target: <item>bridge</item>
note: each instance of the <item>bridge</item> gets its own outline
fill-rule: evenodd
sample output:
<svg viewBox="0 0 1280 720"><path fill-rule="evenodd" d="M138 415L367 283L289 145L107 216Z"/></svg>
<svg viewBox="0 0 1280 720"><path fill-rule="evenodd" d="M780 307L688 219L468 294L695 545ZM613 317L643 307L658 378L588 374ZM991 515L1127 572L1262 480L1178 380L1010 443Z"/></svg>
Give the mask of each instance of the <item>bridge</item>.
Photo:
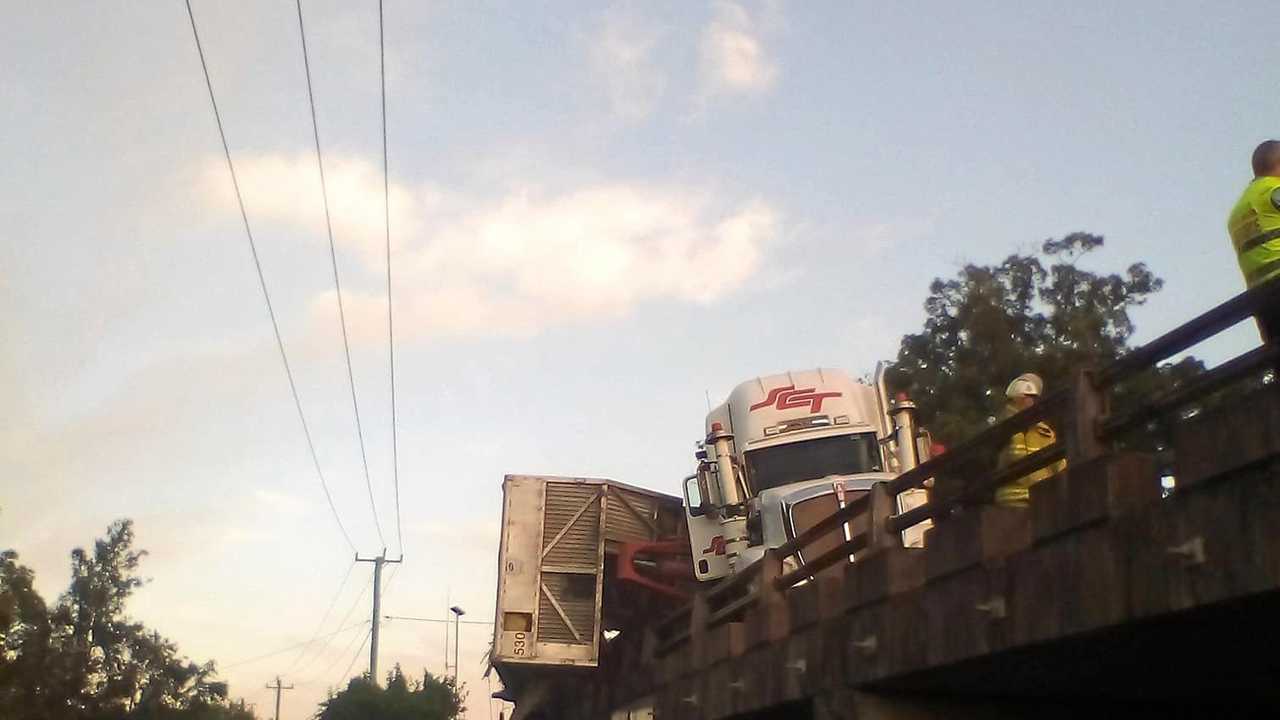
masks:
<svg viewBox="0 0 1280 720"><path fill-rule="evenodd" d="M606 644L598 672L564 684L560 717L627 718L630 709L644 708L663 720L739 718L913 718L1135 716L1220 716L1280 706L1280 377L1262 375L1280 365L1280 343L1273 342L1240 355L1168 392L1113 411L1114 396L1156 365L1280 302L1280 281L1237 296L1104 368L1079 370L1072 385L858 499L640 633L625 633ZM1059 442L1002 468L994 460L1011 434L1044 419L1058 430ZM989 505L995 487L1066 458L1068 470L1033 486L1028 509ZM897 513L896 494L922 486L930 491L927 504ZM897 534L929 519L924 548L901 548ZM1160 482L1175 477L1172 492Z"/></svg>

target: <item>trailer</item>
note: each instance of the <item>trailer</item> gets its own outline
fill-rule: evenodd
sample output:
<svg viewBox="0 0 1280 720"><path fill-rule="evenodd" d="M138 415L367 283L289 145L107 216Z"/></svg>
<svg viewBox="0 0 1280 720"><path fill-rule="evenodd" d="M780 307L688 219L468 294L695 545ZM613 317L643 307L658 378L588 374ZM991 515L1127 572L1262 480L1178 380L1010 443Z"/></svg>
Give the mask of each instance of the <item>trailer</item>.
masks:
<svg viewBox="0 0 1280 720"><path fill-rule="evenodd" d="M550 686L574 675L573 669L588 673L599 666L606 641L629 628L638 628L688 596L680 592L680 583L694 584L688 556L688 543L682 499L605 479L510 474L504 478L496 608L491 663L504 683L504 697L517 703L517 717L526 716L551 695Z"/></svg>

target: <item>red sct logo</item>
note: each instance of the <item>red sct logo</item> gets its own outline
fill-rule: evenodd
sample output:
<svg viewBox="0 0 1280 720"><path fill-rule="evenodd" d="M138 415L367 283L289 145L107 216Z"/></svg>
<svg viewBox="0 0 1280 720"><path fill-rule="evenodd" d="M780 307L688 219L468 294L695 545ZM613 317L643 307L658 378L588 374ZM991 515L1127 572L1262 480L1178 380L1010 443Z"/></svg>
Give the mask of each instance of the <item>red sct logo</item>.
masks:
<svg viewBox="0 0 1280 720"><path fill-rule="evenodd" d="M727 546L724 537L720 535L718 535L710 539L709 546L702 551L702 554L707 555L707 554L722 555L726 555Z"/></svg>
<svg viewBox="0 0 1280 720"><path fill-rule="evenodd" d="M781 410L800 408L808 405L812 413L820 412L823 400L830 397L839 397L843 394L839 392L815 392L815 388L796 389L793 385L771 389L764 400L751 406L748 410L753 411L771 406Z"/></svg>

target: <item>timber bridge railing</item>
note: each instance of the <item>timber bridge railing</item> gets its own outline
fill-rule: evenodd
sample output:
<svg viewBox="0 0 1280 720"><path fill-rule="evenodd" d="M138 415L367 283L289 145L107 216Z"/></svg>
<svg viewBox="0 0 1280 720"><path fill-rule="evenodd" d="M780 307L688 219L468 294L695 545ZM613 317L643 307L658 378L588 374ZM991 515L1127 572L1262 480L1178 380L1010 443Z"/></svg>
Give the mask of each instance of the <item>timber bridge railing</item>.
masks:
<svg viewBox="0 0 1280 720"><path fill-rule="evenodd" d="M730 669L717 681L695 685L692 679L766 644L784 642L806 625L846 616L854 608L876 605L899 593L918 592L926 583L977 563L997 564L1032 545L1034 539L1059 535L1145 502L1161 506L1157 467L1148 455L1144 465L1125 451L1125 440L1178 412L1182 421L1196 413L1186 411L1218 392L1280 366L1280 342L1274 340L1185 381L1164 394L1142 399L1117 413L1111 410L1115 389L1166 360L1280 302L1280 280L1241 294L1105 366L1077 371L1072 384L888 482L883 482L720 584L704 591L650 629L644 652L657 673L650 692L666 695L667 716L720 717L764 707L765 700L744 699L775 680ZM953 630L927 641L912 633L937 630L920 616L891 629L882 609L876 617L856 622L837 653L850 668L831 683L855 687L930 668L997 645L1010 646L1050 638L1069 629L1070 619L1039 628L1021 627L996 640ZM1030 509L994 507L990 502L995 488L1064 460L1083 480L1069 481L1065 473L1033 485ZM1005 466L996 461L1009 438L1044 420L1056 427L1059 441ZM1010 599L986 579L971 600L972 610L993 623L1008 618ZM1195 538L1158 549L1163 556L1191 565L1204 560L1203 538ZM790 651L782 673L817 674L821 658ZM931 520L923 550L902 548L901 531ZM1175 478L1179 489L1215 471L1179 461ZM902 510L896 499L903 491L928 488L927 502ZM1280 378L1275 376L1267 389L1274 393ZM820 542L825 551L806 554ZM1214 442L1213 437L1200 437L1195 442Z"/></svg>

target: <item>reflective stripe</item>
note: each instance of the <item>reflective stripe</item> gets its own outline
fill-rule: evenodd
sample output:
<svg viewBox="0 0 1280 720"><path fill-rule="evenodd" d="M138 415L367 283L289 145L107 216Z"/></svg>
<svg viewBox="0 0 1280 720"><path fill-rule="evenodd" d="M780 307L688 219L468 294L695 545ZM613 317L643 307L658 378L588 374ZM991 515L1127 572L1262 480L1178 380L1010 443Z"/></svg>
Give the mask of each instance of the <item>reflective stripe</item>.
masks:
<svg viewBox="0 0 1280 720"><path fill-rule="evenodd" d="M1013 433L1008 444L1002 452L998 465L1004 467L1031 454L1054 444L1056 440L1055 434L1051 426L1044 422L1040 422L1023 432ZM1046 467L1032 472L997 488L993 494L994 501L999 505L1013 507L1029 507L1029 487L1066 469L1066 461L1059 461Z"/></svg>
<svg viewBox="0 0 1280 720"><path fill-rule="evenodd" d="M1250 270L1246 275L1246 282L1251 287L1265 278L1272 274L1280 273L1280 259L1275 259Z"/></svg>
<svg viewBox="0 0 1280 720"><path fill-rule="evenodd" d="M1247 253L1269 241L1280 238L1280 229L1276 229L1256 236L1249 239L1242 244L1238 252L1240 254Z"/></svg>
<svg viewBox="0 0 1280 720"><path fill-rule="evenodd" d="M1244 191L1229 216L1227 225L1242 273L1250 288L1275 276L1280 270L1274 263L1280 259L1280 208L1276 204L1276 195L1280 188L1280 177L1263 176L1255 179Z"/></svg>
<svg viewBox="0 0 1280 720"><path fill-rule="evenodd" d="M1024 507L1029 506L1029 491L1025 486L1011 485L1007 485L998 488L995 494L995 502L1003 506Z"/></svg>

